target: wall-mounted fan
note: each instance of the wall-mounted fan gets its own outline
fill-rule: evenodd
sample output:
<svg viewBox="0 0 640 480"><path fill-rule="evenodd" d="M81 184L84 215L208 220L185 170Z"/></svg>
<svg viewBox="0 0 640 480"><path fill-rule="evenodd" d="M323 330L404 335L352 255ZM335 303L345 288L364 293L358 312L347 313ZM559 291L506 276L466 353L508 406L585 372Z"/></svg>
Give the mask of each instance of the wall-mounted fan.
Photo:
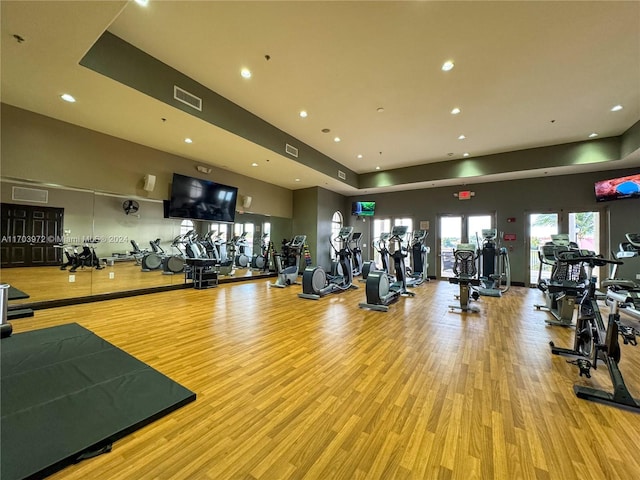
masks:
<svg viewBox="0 0 640 480"><path fill-rule="evenodd" d="M127 200L122 204L124 212L128 215L134 213L136 213L139 209L139 203L133 200Z"/></svg>

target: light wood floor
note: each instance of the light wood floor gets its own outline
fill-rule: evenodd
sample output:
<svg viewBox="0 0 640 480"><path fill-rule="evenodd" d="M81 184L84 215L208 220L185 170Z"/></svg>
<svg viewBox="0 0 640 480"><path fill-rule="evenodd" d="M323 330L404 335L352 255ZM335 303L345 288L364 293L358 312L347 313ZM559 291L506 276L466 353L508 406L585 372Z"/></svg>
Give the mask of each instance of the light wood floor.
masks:
<svg viewBox="0 0 640 480"><path fill-rule="evenodd" d="M9 305L25 304L36 302L80 297L156 287L181 284L185 284L185 275L181 273L170 275L163 274L161 270L142 272L141 266L132 261L126 262L116 262L99 270L92 268L81 268L72 273L68 270L61 271L59 266L6 268L0 269L0 283L7 283L28 294L30 298L12 300ZM245 268L235 268L233 278L263 276L264 273ZM221 276L222 280L230 276Z"/></svg>
<svg viewBox="0 0 640 480"><path fill-rule="evenodd" d="M112 452L69 467L50 478L67 480L236 479L560 479L640 479L640 415L575 398L573 383L610 386L606 371L598 370L590 380L580 379L576 367L549 352L548 342L570 346L574 329L545 326L546 313L532 307L543 300L540 291L515 287L501 299L481 297L479 314L462 314L448 311L457 287L444 282L431 282L416 288L417 297L399 300L388 313L360 310L357 306L364 298L364 288L314 301L298 299L299 285L283 289L268 288L266 279L205 290L182 290L91 304L36 311L35 317L12 322L16 333L75 321L197 393L197 400L114 444ZM621 367L629 388L640 397L640 347L623 346Z"/></svg>

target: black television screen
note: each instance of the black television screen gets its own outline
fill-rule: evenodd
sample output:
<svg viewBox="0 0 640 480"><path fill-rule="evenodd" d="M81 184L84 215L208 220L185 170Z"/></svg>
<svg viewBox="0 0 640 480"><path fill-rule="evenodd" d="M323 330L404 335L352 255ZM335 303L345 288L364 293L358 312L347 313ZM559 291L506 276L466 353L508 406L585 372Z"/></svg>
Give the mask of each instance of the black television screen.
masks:
<svg viewBox="0 0 640 480"><path fill-rule="evenodd" d="M595 183L595 190L596 200L600 202L605 201L630 198L640 198L640 174L637 174L628 176L599 181Z"/></svg>
<svg viewBox="0 0 640 480"><path fill-rule="evenodd" d="M234 221L238 188L209 181L190 177L174 173L169 208L169 216L176 218L186 218L198 220L233 223Z"/></svg>
<svg viewBox="0 0 640 480"><path fill-rule="evenodd" d="M357 201L352 203L352 215L361 216L374 216L375 211L375 207L376 201Z"/></svg>

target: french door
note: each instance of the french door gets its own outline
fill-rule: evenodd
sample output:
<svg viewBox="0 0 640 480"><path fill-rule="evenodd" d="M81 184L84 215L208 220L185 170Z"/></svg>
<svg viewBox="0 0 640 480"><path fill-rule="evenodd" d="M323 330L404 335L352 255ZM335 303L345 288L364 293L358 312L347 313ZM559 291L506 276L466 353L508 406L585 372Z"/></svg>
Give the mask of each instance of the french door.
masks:
<svg viewBox="0 0 640 480"><path fill-rule="evenodd" d="M606 247L605 243L601 236L601 232L605 231L603 223L606 217L601 211L585 211L581 210L565 211L564 210L541 213L528 213L528 266L529 272L528 277L530 286L536 286L541 279L548 280L552 269L545 265L541 266L538 253L540 247L551 240L551 234L565 233L569 235L569 240L577 244L579 248L601 253ZM596 270L592 273L600 278L602 274L608 277L608 272Z"/></svg>
<svg viewBox="0 0 640 480"><path fill-rule="evenodd" d="M437 254L440 258L440 262L439 277L446 278L453 277L454 251L457 245L461 243L472 243L477 244L479 248L482 243L482 230L487 229L494 228L495 220L495 214L461 215L452 215L442 214L438 216L438 250Z"/></svg>

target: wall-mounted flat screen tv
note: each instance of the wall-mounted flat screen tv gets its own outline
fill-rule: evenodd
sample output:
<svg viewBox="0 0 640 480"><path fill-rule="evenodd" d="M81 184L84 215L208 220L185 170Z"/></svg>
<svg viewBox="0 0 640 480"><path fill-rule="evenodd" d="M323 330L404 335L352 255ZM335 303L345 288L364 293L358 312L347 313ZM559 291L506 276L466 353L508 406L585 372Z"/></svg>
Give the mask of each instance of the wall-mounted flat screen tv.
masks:
<svg viewBox="0 0 640 480"><path fill-rule="evenodd" d="M640 198L640 173L628 176L620 177L606 180L602 180L595 183L595 192L596 200L600 202L620 199L635 198Z"/></svg>
<svg viewBox="0 0 640 480"><path fill-rule="evenodd" d="M376 203L375 201L356 201L352 203L352 215L361 216L374 216Z"/></svg>
<svg viewBox="0 0 640 480"><path fill-rule="evenodd" d="M174 173L169 206L169 217L232 223L234 222L238 189L235 187L186 176Z"/></svg>

